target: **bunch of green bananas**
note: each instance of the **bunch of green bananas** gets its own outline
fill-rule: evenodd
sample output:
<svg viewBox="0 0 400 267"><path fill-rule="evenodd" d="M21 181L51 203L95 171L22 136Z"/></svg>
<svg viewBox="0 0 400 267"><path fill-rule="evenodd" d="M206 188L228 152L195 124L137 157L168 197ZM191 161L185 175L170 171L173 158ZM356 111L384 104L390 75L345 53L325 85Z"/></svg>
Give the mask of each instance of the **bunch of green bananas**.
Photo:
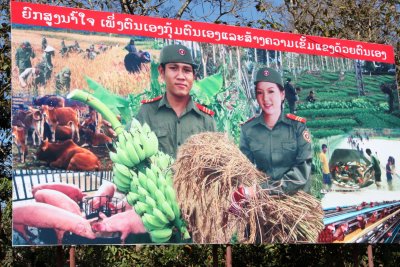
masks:
<svg viewBox="0 0 400 267"><path fill-rule="evenodd" d="M135 175L132 171L132 168L138 165L158 152L158 141L157 137L147 124L142 125L137 120L133 119L129 132L125 130L118 135L118 140L115 145L116 153L110 151L110 158L114 164L113 170L114 174L114 181L119 191L125 193L129 192L131 178Z"/></svg>
<svg viewBox="0 0 400 267"><path fill-rule="evenodd" d="M164 243L169 241L175 230L179 231L184 239L190 238L185 223L181 218L180 210L173 187L172 173L169 168L174 160L170 156L158 150L158 141L156 135L152 132L147 124L141 125L137 120L133 119L129 132L124 131L118 135L118 142L116 142L116 153L110 151L110 157L114 164L113 169L114 176L113 181L116 185L118 190L128 195L126 197L129 204L134 207L137 214L141 216L143 223L150 235L153 242L158 243Z"/></svg>
<svg viewBox="0 0 400 267"><path fill-rule="evenodd" d="M130 185L130 191L127 195L127 200L130 205L134 207L136 212L141 216L144 225L148 231L153 242L158 243L162 243L167 242L171 238L174 229L178 229L183 235L183 239L190 238L184 223L181 218L180 210L176 198L175 192L172 185L172 173L169 171L161 170L154 160L150 168L146 168L143 172L139 171L137 177L133 178ZM159 152L153 159L162 161L162 158L170 157Z"/></svg>

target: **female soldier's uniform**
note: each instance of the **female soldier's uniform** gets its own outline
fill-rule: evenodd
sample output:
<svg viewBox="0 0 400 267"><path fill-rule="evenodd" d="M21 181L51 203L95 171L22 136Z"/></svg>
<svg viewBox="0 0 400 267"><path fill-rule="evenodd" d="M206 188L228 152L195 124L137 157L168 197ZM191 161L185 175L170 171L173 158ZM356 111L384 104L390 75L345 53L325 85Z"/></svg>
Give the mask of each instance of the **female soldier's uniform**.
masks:
<svg viewBox="0 0 400 267"><path fill-rule="evenodd" d="M299 190L310 192L310 179L312 155L312 149L310 135L305 125L305 119L299 117L288 113L285 117L282 113L280 118L272 130L266 127L262 114L254 118L243 124L241 128L240 149L248 158L252 162L256 165L258 169L266 173L270 178L267 182L261 185L264 188L270 188L276 193L293 193Z"/></svg>
<svg viewBox="0 0 400 267"><path fill-rule="evenodd" d="M251 118L241 126L240 149L257 168L267 174L270 178L260 186L270 189L275 194L287 193L288 194L297 192L299 190L309 192L311 185L310 176L311 172L312 152L311 138L308 130L305 124L306 120L298 116L291 114L283 115L283 109L280 117L272 129L268 128L264 120L263 113L256 117ZM256 78L255 85L259 82L270 82L279 85L283 88L282 80L278 72L269 68L264 68L259 71Z"/></svg>

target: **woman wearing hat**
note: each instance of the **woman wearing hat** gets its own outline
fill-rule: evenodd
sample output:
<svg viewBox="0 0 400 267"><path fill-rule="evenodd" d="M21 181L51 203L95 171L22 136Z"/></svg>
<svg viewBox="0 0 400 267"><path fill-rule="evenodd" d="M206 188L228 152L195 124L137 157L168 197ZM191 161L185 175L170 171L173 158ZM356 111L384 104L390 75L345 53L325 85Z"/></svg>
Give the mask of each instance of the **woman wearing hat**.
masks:
<svg viewBox="0 0 400 267"><path fill-rule="evenodd" d="M278 72L270 68L262 68L257 73L255 83L255 92L256 98L262 112L259 116L254 117L245 122L241 127L240 149L248 158L252 162L256 165L258 169L264 172L270 177L267 182L262 183L261 187L270 189L271 193L278 194L284 193L289 194L302 190L308 192L310 191L310 179L312 155L312 150L310 134L305 124L305 119L292 114L283 114L283 105L285 97L285 92L281 76Z"/></svg>

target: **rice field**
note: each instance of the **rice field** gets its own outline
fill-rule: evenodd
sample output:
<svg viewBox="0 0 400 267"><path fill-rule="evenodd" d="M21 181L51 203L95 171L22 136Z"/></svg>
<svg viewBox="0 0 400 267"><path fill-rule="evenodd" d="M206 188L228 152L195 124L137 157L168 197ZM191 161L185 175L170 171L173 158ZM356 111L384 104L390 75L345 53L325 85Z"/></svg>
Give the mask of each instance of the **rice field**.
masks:
<svg viewBox="0 0 400 267"><path fill-rule="evenodd" d="M39 88L39 95L51 94L55 94L55 81L54 76L65 67L71 68L71 89L87 89L87 85L84 77L87 76L93 79L115 94L125 96L131 93L139 93L150 86L150 73L149 68L143 68L141 72L137 74L129 74L124 67L124 58L127 52L124 48L132 36L119 36L76 33L57 32L36 30L18 29L12 29L12 53L14 58L16 50L23 41L29 41L37 57L31 59L33 67L42 60L43 53L41 47L42 36L45 36L49 45L55 48L55 56L51 59L54 66L51 78L44 87ZM62 39L64 38L66 46L73 45L75 40L79 43L81 49L85 50L94 44L96 52L101 43L111 46L111 48L97 55L94 60L83 59L83 53L69 53L68 57L62 57L60 52ZM32 93L27 91L19 86L18 77L18 69L15 64L15 60L13 60L12 77L13 95ZM152 40L145 42L135 42L137 49L141 49L149 52L153 58L157 59L159 51L151 48Z"/></svg>

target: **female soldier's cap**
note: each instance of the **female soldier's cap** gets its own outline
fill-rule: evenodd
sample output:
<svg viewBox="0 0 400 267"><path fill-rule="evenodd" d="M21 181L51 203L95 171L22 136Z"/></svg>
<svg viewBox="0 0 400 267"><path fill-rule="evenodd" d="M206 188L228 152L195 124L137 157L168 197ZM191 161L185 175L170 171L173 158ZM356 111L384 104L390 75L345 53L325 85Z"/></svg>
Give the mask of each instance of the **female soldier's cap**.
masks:
<svg viewBox="0 0 400 267"><path fill-rule="evenodd" d="M160 64L175 63L184 63L192 65L194 69L198 66L195 64L191 55L191 51L185 46L178 44L172 44L174 45L169 45L162 48L160 55Z"/></svg>
<svg viewBox="0 0 400 267"><path fill-rule="evenodd" d="M271 68L266 67L264 68L259 69L256 75L256 78L254 82L255 86L258 82L262 82L261 81L274 83L282 86L283 88L283 82L280 74L275 70Z"/></svg>

